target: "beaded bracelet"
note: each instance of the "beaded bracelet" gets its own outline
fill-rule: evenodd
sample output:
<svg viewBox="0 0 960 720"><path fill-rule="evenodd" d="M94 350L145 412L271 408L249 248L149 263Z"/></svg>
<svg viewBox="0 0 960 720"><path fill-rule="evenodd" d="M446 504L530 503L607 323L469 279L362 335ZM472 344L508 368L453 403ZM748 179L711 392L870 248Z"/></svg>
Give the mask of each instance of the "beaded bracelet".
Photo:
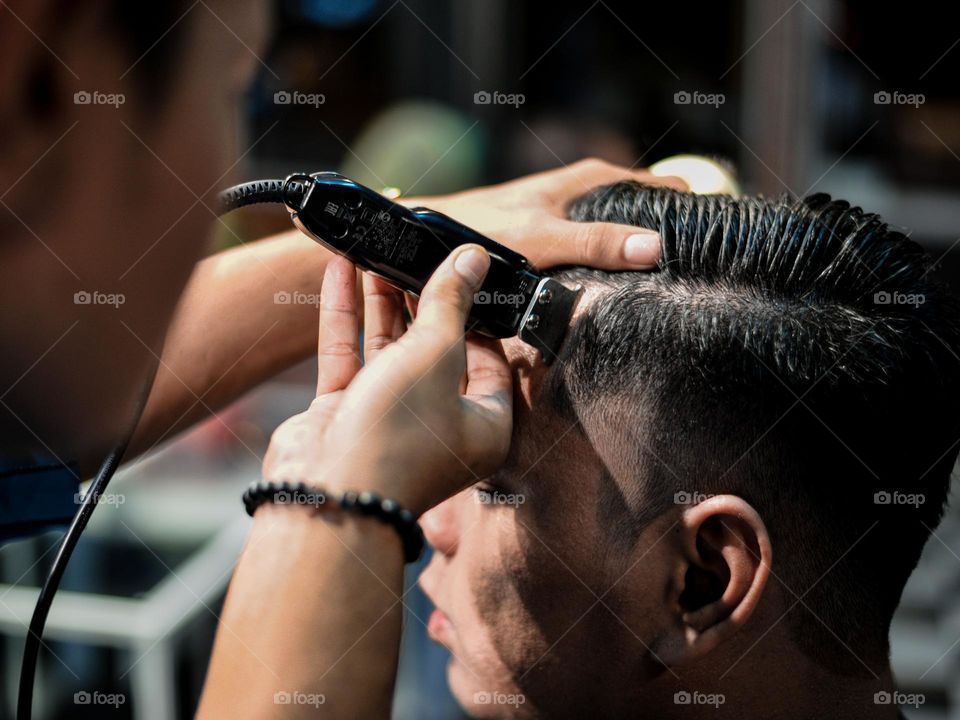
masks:
<svg viewBox="0 0 960 720"><path fill-rule="evenodd" d="M353 512L376 519L393 527L398 533L402 542L405 562L409 563L418 560L422 553L424 545L423 533L413 514L394 500L382 497L372 492L357 493L349 491L335 498L319 487L300 482L276 482L260 481L249 486L243 495L243 502L247 513L252 517L259 506L266 503L302 505L312 506L318 512L324 507L329 507L327 500L344 512Z"/></svg>

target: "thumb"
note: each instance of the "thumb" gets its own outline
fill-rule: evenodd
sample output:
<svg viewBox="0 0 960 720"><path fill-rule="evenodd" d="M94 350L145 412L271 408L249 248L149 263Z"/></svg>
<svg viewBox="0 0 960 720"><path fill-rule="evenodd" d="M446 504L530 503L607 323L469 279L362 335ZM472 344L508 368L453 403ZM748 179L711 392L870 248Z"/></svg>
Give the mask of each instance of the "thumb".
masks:
<svg viewBox="0 0 960 720"><path fill-rule="evenodd" d="M414 325L428 328L432 336L440 335L450 343L462 337L467 316L474 300L474 294L483 282L490 265L490 257L483 247L473 244L468 244L455 249L436 270L422 291Z"/></svg>

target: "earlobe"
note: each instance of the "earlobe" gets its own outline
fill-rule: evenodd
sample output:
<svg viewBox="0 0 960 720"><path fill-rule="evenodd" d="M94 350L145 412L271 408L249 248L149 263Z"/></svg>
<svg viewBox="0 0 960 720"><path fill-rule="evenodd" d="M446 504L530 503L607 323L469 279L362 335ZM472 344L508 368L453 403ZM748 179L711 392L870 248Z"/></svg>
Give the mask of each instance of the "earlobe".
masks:
<svg viewBox="0 0 960 720"><path fill-rule="evenodd" d="M674 576L677 585L671 593L675 601L674 633L669 641L665 640L661 660L670 665L680 666L696 661L735 635L756 610L770 574L772 548L766 527L756 510L743 499L732 495L714 496L684 511L680 519L681 531L680 566Z"/></svg>

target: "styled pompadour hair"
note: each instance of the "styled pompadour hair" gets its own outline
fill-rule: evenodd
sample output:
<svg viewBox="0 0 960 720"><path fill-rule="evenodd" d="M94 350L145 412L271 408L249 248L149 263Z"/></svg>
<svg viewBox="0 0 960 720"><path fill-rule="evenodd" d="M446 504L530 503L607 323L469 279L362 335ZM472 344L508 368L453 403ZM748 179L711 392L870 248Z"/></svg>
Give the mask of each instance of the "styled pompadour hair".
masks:
<svg viewBox="0 0 960 720"><path fill-rule="evenodd" d="M612 273L580 268L560 269L556 277L600 289L575 321L550 382L557 409L616 437L636 473L636 499L606 499L609 506L633 509L609 523L616 537L628 540L679 499L723 492L741 495L761 513L774 541L774 575L783 585L795 639L807 653L836 671L854 674L877 672L888 651L887 630L905 583L943 511L960 438L960 314L954 298L931 275L931 261L922 248L872 214L820 193L804 199L704 196L624 182L594 190L568 208L571 219L622 223L658 230L664 247L657 271Z"/></svg>

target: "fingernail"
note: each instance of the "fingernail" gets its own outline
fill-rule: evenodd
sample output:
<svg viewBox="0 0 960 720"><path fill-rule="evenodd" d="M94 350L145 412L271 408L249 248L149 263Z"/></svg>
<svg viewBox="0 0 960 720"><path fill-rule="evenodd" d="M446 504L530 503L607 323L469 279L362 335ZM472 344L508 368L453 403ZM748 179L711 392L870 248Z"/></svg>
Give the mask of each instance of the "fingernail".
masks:
<svg viewBox="0 0 960 720"><path fill-rule="evenodd" d="M629 235L624 244L624 257L627 262L634 265L654 266L659 259L661 242L659 234L653 231Z"/></svg>
<svg viewBox="0 0 960 720"><path fill-rule="evenodd" d="M455 260L454 267L458 273L472 285L479 285L490 263L489 255L485 251L474 248L468 248L460 253Z"/></svg>

